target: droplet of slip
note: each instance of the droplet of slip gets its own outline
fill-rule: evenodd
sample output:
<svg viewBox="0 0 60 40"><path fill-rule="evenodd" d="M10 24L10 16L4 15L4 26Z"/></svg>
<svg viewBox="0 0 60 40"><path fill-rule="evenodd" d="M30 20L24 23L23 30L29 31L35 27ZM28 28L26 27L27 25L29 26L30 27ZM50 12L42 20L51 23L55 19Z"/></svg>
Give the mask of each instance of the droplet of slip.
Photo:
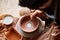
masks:
<svg viewBox="0 0 60 40"><path fill-rule="evenodd" d="M25 27L30 30L34 28L34 24L30 21L29 21L25 23Z"/></svg>
<svg viewBox="0 0 60 40"><path fill-rule="evenodd" d="M28 22L27 27L30 27L33 26L29 23Z"/></svg>

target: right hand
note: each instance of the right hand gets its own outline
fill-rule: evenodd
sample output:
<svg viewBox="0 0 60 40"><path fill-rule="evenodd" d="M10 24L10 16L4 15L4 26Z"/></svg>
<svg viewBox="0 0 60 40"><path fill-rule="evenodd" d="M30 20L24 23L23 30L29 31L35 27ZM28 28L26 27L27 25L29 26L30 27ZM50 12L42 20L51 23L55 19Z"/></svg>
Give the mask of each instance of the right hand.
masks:
<svg viewBox="0 0 60 40"><path fill-rule="evenodd" d="M44 11L36 10L34 11L36 12L31 13L30 16L33 20L34 17L40 16L43 12Z"/></svg>

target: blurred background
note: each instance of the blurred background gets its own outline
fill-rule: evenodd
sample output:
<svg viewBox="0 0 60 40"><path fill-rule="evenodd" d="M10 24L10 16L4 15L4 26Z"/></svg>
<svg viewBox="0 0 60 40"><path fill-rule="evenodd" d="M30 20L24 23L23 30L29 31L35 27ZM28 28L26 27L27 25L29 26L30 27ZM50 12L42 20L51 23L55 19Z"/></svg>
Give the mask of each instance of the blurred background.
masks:
<svg viewBox="0 0 60 40"><path fill-rule="evenodd" d="M18 0L0 0L0 14L7 14L7 13L12 15L16 17L19 16L19 11L21 7L17 4L19 3Z"/></svg>

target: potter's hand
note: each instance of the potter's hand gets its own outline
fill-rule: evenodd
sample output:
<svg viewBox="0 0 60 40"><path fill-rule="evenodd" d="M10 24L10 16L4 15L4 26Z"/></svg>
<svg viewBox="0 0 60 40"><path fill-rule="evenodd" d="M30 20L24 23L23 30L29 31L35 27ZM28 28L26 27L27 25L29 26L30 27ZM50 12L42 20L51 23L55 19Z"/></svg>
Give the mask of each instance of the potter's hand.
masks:
<svg viewBox="0 0 60 40"><path fill-rule="evenodd" d="M40 17L38 16L42 16L43 12L43 11L38 10L34 10L36 11L30 14L31 19L37 16Z"/></svg>

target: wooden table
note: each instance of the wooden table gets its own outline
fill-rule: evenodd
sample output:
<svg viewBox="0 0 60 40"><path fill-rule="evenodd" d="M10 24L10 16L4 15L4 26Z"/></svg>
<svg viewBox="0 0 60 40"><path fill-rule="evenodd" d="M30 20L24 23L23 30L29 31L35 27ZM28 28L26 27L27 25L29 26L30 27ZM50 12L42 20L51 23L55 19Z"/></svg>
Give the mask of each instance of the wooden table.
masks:
<svg viewBox="0 0 60 40"><path fill-rule="evenodd" d="M51 22L50 27L47 30L46 32L43 31L40 35L32 39L32 38L26 38L24 37L22 38L23 37L16 32L16 30L14 28L15 27L18 20L18 18L14 18L14 21L13 24L10 26L9 27L12 27L13 30L10 30L10 33L7 34L6 36L7 36L8 39L10 40L60 40L60 30L58 27L54 22ZM22 38L22 39L21 39Z"/></svg>
<svg viewBox="0 0 60 40"><path fill-rule="evenodd" d="M47 31L43 30L45 31L41 31L43 32L38 36L32 39L33 38L27 38L23 37L20 35L19 34L14 28L15 28L17 21L18 23L19 18L14 18L14 20L13 24L12 24L8 26L10 30L9 30L7 34L6 32L6 38L7 36L8 40L60 40L60 28L57 28L59 27L55 24L53 23L55 22L51 22L50 24L50 27L47 28ZM46 28L45 27L45 29L46 29Z"/></svg>

